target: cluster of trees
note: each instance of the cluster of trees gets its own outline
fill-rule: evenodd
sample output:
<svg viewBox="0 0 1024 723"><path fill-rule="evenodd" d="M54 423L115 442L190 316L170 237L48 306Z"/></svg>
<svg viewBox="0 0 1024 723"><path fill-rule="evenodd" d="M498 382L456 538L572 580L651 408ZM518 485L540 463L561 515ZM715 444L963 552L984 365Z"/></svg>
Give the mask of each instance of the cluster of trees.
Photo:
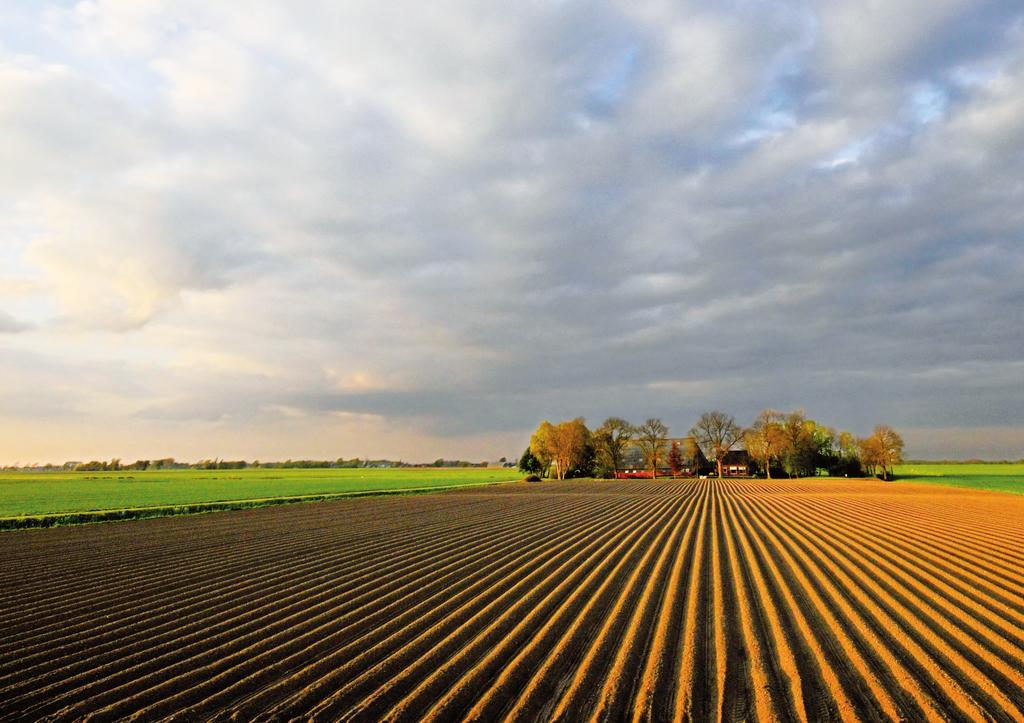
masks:
<svg viewBox="0 0 1024 723"><path fill-rule="evenodd" d="M115 458L109 461L99 461L95 460L76 464L74 468L75 471L118 471L123 469L120 459Z"/></svg>
<svg viewBox="0 0 1024 723"><path fill-rule="evenodd" d="M594 431L589 430L582 417L552 425L549 421L542 422L532 436L529 445L520 458L519 469L524 472L544 476L550 475L557 479L588 477L612 477L622 463L627 445L637 444L643 452L645 463L654 471L672 454L668 450L668 428L660 419L652 418L639 425L633 425L621 418L611 416ZM682 454L675 448L675 462L681 467Z"/></svg>
<svg viewBox="0 0 1024 723"><path fill-rule="evenodd" d="M459 468L482 467L487 467L489 463L487 461L479 462L472 462L464 460L446 460L440 457L428 466L443 468ZM504 463L506 459L502 458L499 463Z"/></svg>
<svg viewBox="0 0 1024 723"><path fill-rule="evenodd" d="M520 461L520 466L524 471L545 476L550 473L556 479L593 476L595 453L593 436L581 417L554 425L547 421L542 422L531 437L530 444Z"/></svg>
<svg viewBox="0 0 1024 723"><path fill-rule="evenodd" d="M809 476L823 471L833 475L855 476L866 473L891 479L895 464L902 462L903 440L891 427L879 425L869 437L858 438L848 432L838 432L809 418L800 410L784 413L771 409L761 412L750 427L741 427L731 415L718 411L704 413L691 428L683 450L677 442L669 445L667 425L654 417L637 426L617 417L609 417L594 432L588 429L582 417L555 424L545 420L538 426L519 462L519 469L526 473L563 479L577 477L610 477L621 468L627 446L636 445L653 477L665 463L676 473L683 467L683 459L695 459L698 447L721 478L725 457L736 448L746 449L754 471L769 477L783 475L791 477Z"/></svg>
<svg viewBox="0 0 1024 723"><path fill-rule="evenodd" d="M244 460L233 460L208 459L204 460L200 460L192 466L197 469L210 470L241 469L247 468L250 465Z"/></svg>
<svg viewBox="0 0 1024 723"><path fill-rule="evenodd" d="M876 427L872 435L856 441L859 460L864 469L870 474L877 474L884 479L891 479L894 475L894 466L902 461L903 441L899 434L889 426L881 425Z"/></svg>
<svg viewBox="0 0 1024 723"><path fill-rule="evenodd" d="M894 466L902 461L904 442L898 433L889 426L879 424L868 437L858 438L846 431L839 432L808 418L799 410L787 413L769 409L760 413L752 426L744 431L742 439L745 448L760 470L768 477L781 473L791 477L809 476L823 470L832 475L857 476L865 473L891 479L894 472Z"/></svg>
<svg viewBox="0 0 1024 723"><path fill-rule="evenodd" d="M177 464L173 458L167 458L155 460L138 460L133 463L125 464L118 458L114 458L108 461L101 461L95 460L87 462L65 463L64 468L76 471L110 471L133 470L160 469L185 468L189 466L178 462Z"/></svg>
<svg viewBox="0 0 1024 723"><path fill-rule="evenodd" d="M77 471L110 471L159 469L186 469L193 466L197 467L210 461L206 460L195 465L191 465L182 462L178 462L173 458L170 457L152 460L140 459L132 463L124 463L118 458L113 458L108 461L66 462L62 468Z"/></svg>

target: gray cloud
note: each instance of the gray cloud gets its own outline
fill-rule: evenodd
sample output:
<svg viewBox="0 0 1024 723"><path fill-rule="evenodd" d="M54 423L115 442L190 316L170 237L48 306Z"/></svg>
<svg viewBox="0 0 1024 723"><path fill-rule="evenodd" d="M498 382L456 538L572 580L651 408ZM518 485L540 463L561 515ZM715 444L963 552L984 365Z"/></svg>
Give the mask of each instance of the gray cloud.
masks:
<svg viewBox="0 0 1024 723"><path fill-rule="evenodd" d="M911 427L1024 427L1021 375L1024 191L1018 178L1024 152L1024 16L1014 2L902 1L860 12L832 3L570 3L519 6L514 13L463 0L429 6L311 3L299 14L268 0L237 9L197 2L125 4L97 2L10 15L11 38L0 36L0 149L16 161L0 172L2 232L18 250L16 269L3 277L31 276L34 292L17 310L31 330L6 338L51 362L31 376L41 386L79 355L94 360L92 384L111 388L101 398L62 381L69 405L109 422L188 423L249 430L254 454L285 422L368 418L395 425L397 450L415 433L455 440L522 433L543 417L661 414L678 432L709 406L751 417L763 406L802 407L823 420L860 431L881 420ZM14 319L0 315L0 331L13 331ZM29 362L7 359L12 374Z"/></svg>
<svg viewBox="0 0 1024 723"><path fill-rule="evenodd" d="M0 309L0 333L15 333L24 331L31 328L29 324L20 321L12 315Z"/></svg>

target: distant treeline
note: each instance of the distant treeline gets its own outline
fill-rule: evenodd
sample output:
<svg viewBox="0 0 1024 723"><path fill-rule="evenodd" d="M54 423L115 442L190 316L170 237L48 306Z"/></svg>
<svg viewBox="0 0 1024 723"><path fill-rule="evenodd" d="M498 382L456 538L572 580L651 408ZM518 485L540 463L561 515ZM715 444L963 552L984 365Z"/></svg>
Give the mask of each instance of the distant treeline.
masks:
<svg viewBox="0 0 1024 723"><path fill-rule="evenodd" d="M35 472L73 471L102 472L185 469L218 470L233 470L249 468L280 469L332 469L377 468L438 468L442 467L485 468L491 464L487 461L478 462L438 459L430 463L413 463L383 459L339 458L335 460L291 460L266 462L241 460L205 459L192 463L180 462L172 458L150 460L142 459L127 463L118 458L107 460L94 460L86 462L70 461L59 465L51 464L0 467L4 471ZM506 458L502 457L497 464L508 466Z"/></svg>
<svg viewBox="0 0 1024 723"><path fill-rule="evenodd" d="M624 468L628 448L637 447L650 477L657 477L659 469L669 467L671 475L713 473L722 478L727 457L740 451L747 459L743 466L747 473L766 476L802 477L823 474L842 476L877 475L884 479L892 479L895 464L902 463L903 439L888 425L878 425L869 436L861 438L810 419L800 409L786 413L766 408L749 427L742 426L730 415L718 410L702 414L682 441L670 441L668 428L659 418L650 418L638 426L618 417L610 417L592 432L582 417L553 424L546 420L539 425L518 463L519 469L529 474L560 479L579 477L616 477Z"/></svg>

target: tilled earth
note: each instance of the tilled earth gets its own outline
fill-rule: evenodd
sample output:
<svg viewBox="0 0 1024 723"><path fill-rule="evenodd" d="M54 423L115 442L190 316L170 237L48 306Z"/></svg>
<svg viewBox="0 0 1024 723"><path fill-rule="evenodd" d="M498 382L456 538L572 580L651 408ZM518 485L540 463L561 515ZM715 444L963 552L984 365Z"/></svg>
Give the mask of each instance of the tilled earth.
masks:
<svg viewBox="0 0 1024 723"><path fill-rule="evenodd" d="M623 482L522 483L426 495L345 500L195 516L0 534L0 720L74 719L287 720L821 720L1024 720L1024 497L948 488L865 481L639 480Z"/></svg>

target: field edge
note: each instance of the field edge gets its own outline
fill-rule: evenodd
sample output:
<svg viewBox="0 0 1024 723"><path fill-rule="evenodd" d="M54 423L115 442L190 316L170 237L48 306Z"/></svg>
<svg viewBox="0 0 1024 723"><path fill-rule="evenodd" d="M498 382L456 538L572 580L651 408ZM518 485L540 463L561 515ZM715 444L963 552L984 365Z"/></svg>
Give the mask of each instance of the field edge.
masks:
<svg viewBox="0 0 1024 723"><path fill-rule="evenodd" d="M512 484L522 480L506 480L411 488L366 490L248 499L115 509L0 517L0 532L45 528L74 525L136 520L231 511L289 504L313 503L345 498L426 494L462 488Z"/></svg>

